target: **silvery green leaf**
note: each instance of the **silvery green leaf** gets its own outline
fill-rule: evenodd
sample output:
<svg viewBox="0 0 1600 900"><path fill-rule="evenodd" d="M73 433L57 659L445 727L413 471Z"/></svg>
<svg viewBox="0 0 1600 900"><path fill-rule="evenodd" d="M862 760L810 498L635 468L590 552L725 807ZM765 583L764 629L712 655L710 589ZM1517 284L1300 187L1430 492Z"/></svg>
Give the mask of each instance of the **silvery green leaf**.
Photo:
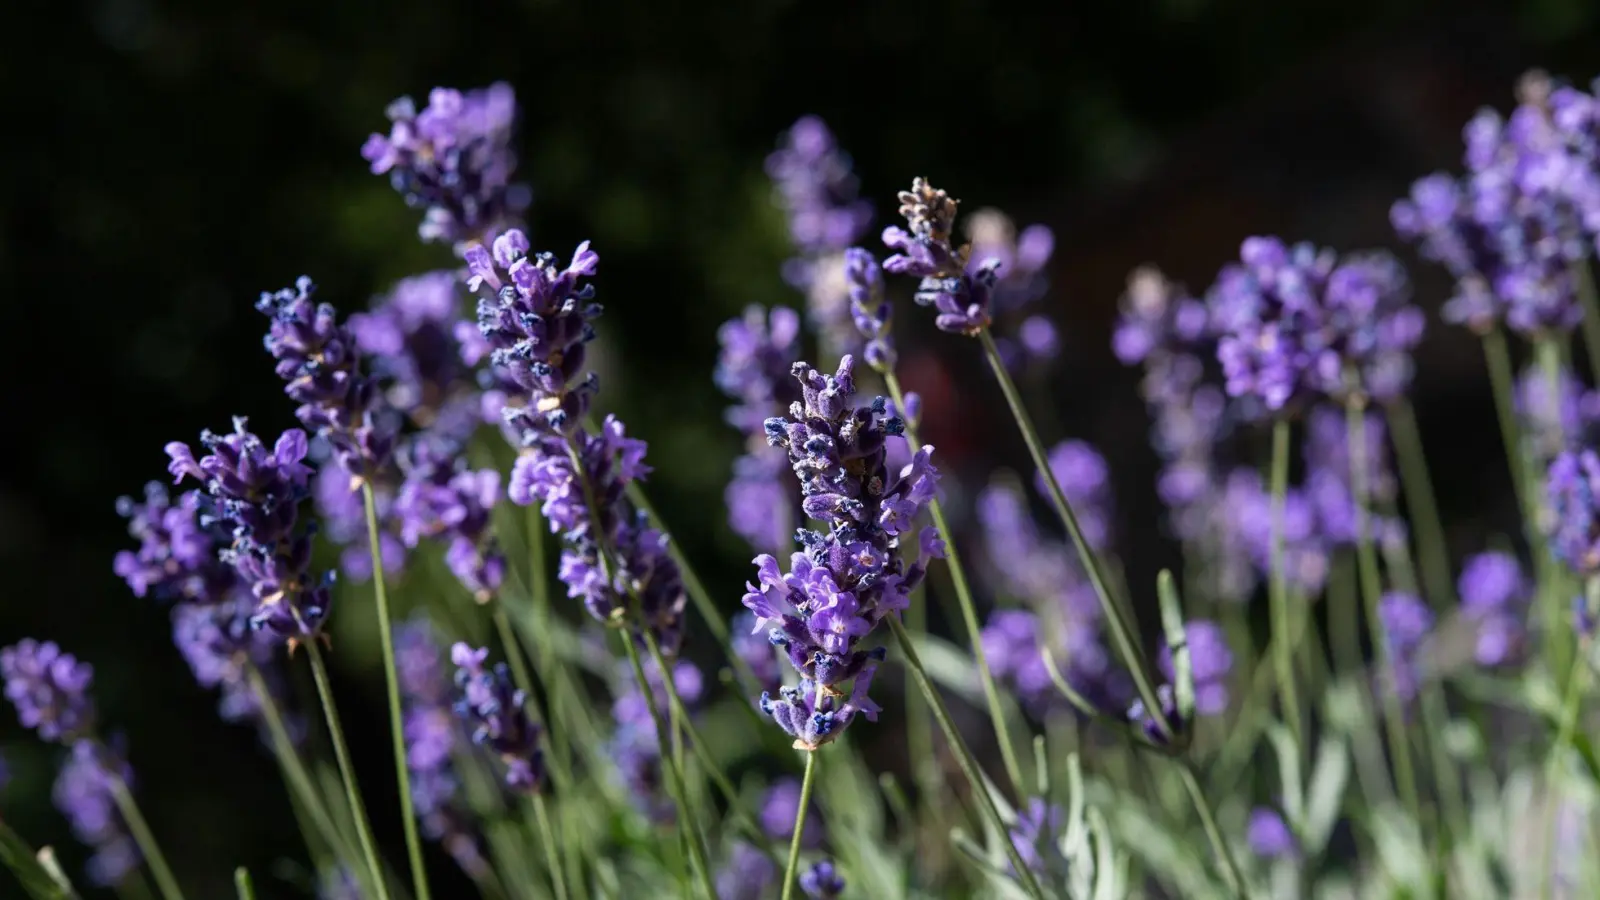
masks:
<svg viewBox="0 0 1600 900"><path fill-rule="evenodd" d="M1296 834L1304 833L1306 824L1304 791L1298 747L1293 737L1282 724L1274 722L1268 728L1268 737L1274 748L1277 758L1280 781L1281 800L1288 823Z"/></svg>
<svg viewBox="0 0 1600 900"><path fill-rule="evenodd" d="M1210 877L1205 859L1198 855L1206 846L1205 841L1190 835L1176 835L1168 831L1166 825L1148 814L1141 800L1130 795L1116 794L1112 801L1094 808L1105 808L1118 844L1123 847L1177 895L1189 898L1202 898L1214 896L1217 890Z"/></svg>
<svg viewBox="0 0 1600 900"><path fill-rule="evenodd" d="M1304 821L1298 834L1306 854L1321 853L1339 816L1349 776L1350 762L1347 749L1342 738L1330 736L1321 740L1308 791Z"/></svg>
<svg viewBox="0 0 1600 900"><path fill-rule="evenodd" d="M1194 710L1194 686L1191 661L1181 603L1171 571L1164 569L1159 572L1157 582L1161 615L1166 641L1171 650L1175 677L1174 702L1180 722L1192 722Z"/></svg>
<svg viewBox="0 0 1600 900"><path fill-rule="evenodd" d="M1117 852L1110 828L1103 815L1096 809L1089 809L1087 816L1087 829L1095 850L1093 869L1092 891L1083 889L1088 886L1075 882L1072 886L1074 898L1085 900L1120 900L1128 896L1130 883L1128 856Z"/></svg>
<svg viewBox="0 0 1600 900"><path fill-rule="evenodd" d="M1427 849L1422 845L1415 823L1401 811L1391 806L1375 809L1369 823L1383 874L1389 881L1413 891L1413 896L1428 896L1431 866Z"/></svg>
<svg viewBox="0 0 1600 900"><path fill-rule="evenodd" d="M63 879L59 882L43 864L33 849L2 820L0 820L0 862L10 869L29 896L37 900L66 900L75 896L70 885Z"/></svg>

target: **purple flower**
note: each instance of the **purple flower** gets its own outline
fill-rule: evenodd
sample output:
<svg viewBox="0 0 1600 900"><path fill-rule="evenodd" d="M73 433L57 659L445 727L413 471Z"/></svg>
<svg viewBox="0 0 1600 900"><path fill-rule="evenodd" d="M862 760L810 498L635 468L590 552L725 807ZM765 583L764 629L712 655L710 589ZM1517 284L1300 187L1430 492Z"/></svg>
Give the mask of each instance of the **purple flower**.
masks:
<svg viewBox="0 0 1600 900"><path fill-rule="evenodd" d="M250 681L250 669L253 665L267 681L268 689L277 694L283 687L270 675L276 636L251 627L251 618L256 611L256 603L247 595L240 593L214 604L203 605L188 603L176 605L172 612L173 641L201 687L221 691L220 714L225 721L256 721L261 715L260 702Z"/></svg>
<svg viewBox="0 0 1600 900"><path fill-rule="evenodd" d="M1230 395L1251 397L1276 413L1300 398L1320 396L1343 398L1353 389L1383 401L1400 395L1408 385L1412 374L1411 350L1420 339L1425 320L1420 310L1409 303L1409 287L1404 271L1393 258L1383 253L1356 254L1341 260L1331 251L1303 243L1290 246L1273 237L1251 237L1242 243L1241 262L1224 268L1208 296L1209 315L1219 336L1217 351Z"/></svg>
<svg viewBox="0 0 1600 900"><path fill-rule="evenodd" d="M1514 555L1493 551L1479 554L1468 559L1459 578L1458 588L1463 613L1476 629L1475 659L1483 666L1499 666L1513 661L1520 655L1526 640L1526 616L1533 589Z"/></svg>
<svg viewBox="0 0 1600 900"><path fill-rule="evenodd" d="M1317 519L1320 533L1327 545L1334 547L1352 547L1357 541L1357 510L1353 487L1354 479L1345 411L1327 406L1318 406L1309 415L1305 448L1306 474L1303 492ZM1366 443L1363 460L1369 492L1366 505L1369 509L1379 501L1393 502L1399 489L1389 459L1386 431L1382 417L1368 412L1364 416L1364 435ZM1404 521L1368 513L1367 526L1374 539L1381 544L1405 541L1406 534Z"/></svg>
<svg viewBox="0 0 1600 900"><path fill-rule="evenodd" d="M510 146L517 110L514 90L503 82L466 92L438 87L430 92L428 105L419 112L409 96L393 101L385 112L391 123L389 135L371 134L361 150L374 175L388 173L393 187L411 207L425 210L419 233L424 241L456 242L478 238L513 221L530 202L526 186L510 182L517 160Z"/></svg>
<svg viewBox="0 0 1600 900"><path fill-rule="evenodd" d="M787 842L792 838L801 796L801 784L793 778L784 778L773 783L769 788L762 802L759 818L763 831L775 841ZM820 848L824 841L824 831L815 804L809 810L802 837L802 847L814 850Z"/></svg>
<svg viewBox="0 0 1600 900"><path fill-rule="evenodd" d="M488 862L482 856L476 831L458 798L459 788L452 755L462 748L462 728L451 707L451 682L444 669L442 651L430 622L423 616L395 626L394 641L398 680L404 705L403 726L414 809L426 837L441 844L470 876L478 877L489 872Z"/></svg>
<svg viewBox="0 0 1600 900"><path fill-rule="evenodd" d="M1253 853L1264 859L1292 859L1299 855L1298 842L1280 814L1270 807L1256 807L1251 812L1247 827L1247 841Z"/></svg>
<svg viewBox="0 0 1600 900"><path fill-rule="evenodd" d="M997 209L981 209L967 219L966 228L970 243L968 268L974 272L992 261L997 264L997 279L994 286L993 304L996 316L1008 316L1016 332L996 336L996 343L1008 367L1015 370L1030 362L1051 360L1059 348L1059 341L1054 324L1041 315L1026 315L1027 310L1048 292L1048 280L1046 269L1054 250L1054 235L1047 226L1034 224L1018 233L1012 220Z"/></svg>
<svg viewBox="0 0 1600 900"><path fill-rule="evenodd" d="M807 294L808 313L826 349L835 354L858 350L861 340L854 327L842 251L862 238L872 219L872 206L858 197L858 185L848 156L840 150L824 122L813 115L798 120L783 136L778 149L767 158L766 168L779 202L788 217L790 236L798 255L784 263L784 279Z"/></svg>
<svg viewBox="0 0 1600 900"><path fill-rule="evenodd" d="M1226 711L1228 704L1228 680L1233 664L1233 656L1224 632L1215 622L1197 620L1186 623L1185 636L1189 651L1196 713L1204 716L1219 715ZM1176 680L1171 647L1163 645L1158 658L1158 665L1164 677L1170 680Z"/></svg>
<svg viewBox="0 0 1600 900"><path fill-rule="evenodd" d="M460 283L456 272L441 270L399 280L387 295L376 299L370 312L351 314L347 324L358 350L372 361L372 371L385 385L385 399L391 407L407 414L415 423L428 428L445 407L473 388L463 361L456 332L460 320Z"/></svg>
<svg viewBox="0 0 1600 900"><path fill-rule="evenodd" d="M212 514L206 508L206 496L200 491L185 492L174 503L164 486L154 481L145 487L145 501L141 504L126 496L117 501L118 514L129 520L128 534L139 541L137 550L118 552L112 565L116 574L124 579L135 595L165 601L207 603L222 600L238 583L233 569L218 559L218 548L228 543L229 537L217 527Z"/></svg>
<svg viewBox="0 0 1600 900"><path fill-rule="evenodd" d="M483 603L499 592L507 564L490 527L490 511L500 495L500 473L493 469L467 470L461 448L456 442L425 433L409 444L401 462L406 476L393 505L393 516L399 524L400 536L408 547L415 547L423 540L448 540L446 563L459 581Z"/></svg>
<svg viewBox="0 0 1600 900"><path fill-rule="evenodd" d="M597 386L592 372L582 381L587 344L596 335L591 322L602 312L591 284L584 283L597 272L599 257L586 242L579 245L569 266L560 269L552 253L528 256L530 245L523 231L513 229L493 239L492 250L474 242L464 250L471 291L485 287L492 293L479 301L477 319L495 374L525 404L506 409L507 422L525 433L546 432L568 433L579 427L587 414L591 397Z"/></svg>
<svg viewBox="0 0 1600 900"><path fill-rule="evenodd" d="M111 750L87 739L71 744L71 751L58 774L52 793L55 806L68 821L76 838L93 852L86 866L89 882L102 887L119 887L140 866L141 854L128 833L115 801L114 786L119 779L125 785L131 784L132 773L127 763Z"/></svg>
<svg viewBox="0 0 1600 900"><path fill-rule="evenodd" d="M1532 452L1540 459L1552 458L1563 450L1583 445L1600 425L1600 393L1589 389L1565 367L1561 369L1557 382L1559 387L1553 391L1551 379L1541 366L1531 366L1518 378L1514 395L1514 407L1521 426L1524 439L1530 443Z"/></svg>
<svg viewBox="0 0 1600 900"><path fill-rule="evenodd" d="M1216 535L1225 539L1251 561L1258 575L1264 577L1270 572L1273 520L1271 492L1266 489L1259 471L1242 467L1232 471L1225 482L1221 501L1221 526L1227 530ZM1290 588L1311 597L1321 592L1329 571L1329 553L1320 533L1316 506L1303 491L1290 486L1284 498L1283 517L1284 564Z"/></svg>
<svg viewBox="0 0 1600 900"><path fill-rule="evenodd" d="M800 874L799 879L800 887L808 897L823 900L830 900L841 896L846 886L846 882L831 860L824 859L815 863Z"/></svg>
<svg viewBox="0 0 1600 900"><path fill-rule="evenodd" d="M4 682L4 694L16 708L22 727L36 730L40 738L46 741L67 744L92 733L96 711L88 693L93 680L93 667L64 652L54 642L25 639L0 651L0 677Z"/></svg>
<svg viewBox="0 0 1600 900"><path fill-rule="evenodd" d="M772 889L782 875L776 863L752 844L741 841L733 844L726 860L715 876L715 886L718 900L769 900Z"/></svg>
<svg viewBox="0 0 1600 900"><path fill-rule="evenodd" d="M177 482L188 476L202 482L234 535L233 545L220 551L220 558L235 568L242 583L248 585L259 606L250 621L254 627L268 628L291 643L318 634L331 602L332 572L317 580L309 575L312 529L296 530L298 503L306 496L311 469L303 463L309 449L305 434L297 429L286 431L270 450L257 436L246 430L246 419L235 418L235 430L226 436L203 431L200 442L209 453L197 460L190 447L178 441L166 445L170 470Z"/></svg>
<svg viewBox="0 0 1600 900"><path fill-rule="evenodd" d="M341 548L339 570L354 582L365 582L372 577L372 565L363 494L359 486L353 486L347 473L337 467L328 466L319 470L313 478L311 489L321 536ZM383 570L387 576L400 573L405 565L406 548L393 532L392 511L395 491L387 478L368 482L373 492L375 509L380 526L379 543ZM381 475L391 475L387 469Z"/></svg>
<svg viewBox="0 0 1600 900"><path fill-rule="evenodd" d="M1059 846L1065 825L1066 813L1062 808L1039 798L1029 798L1026 809L1019 813L1009 832L1009 837L1024 865L1035 875L1063 872L1066 863Z"/></svg>
<svg viewBox="0 0 1600 900"><path fill-rule="evenodd" d="M931 528L919 534L917 558L909 563L899 553L902 535L909 533L918 514L935 496L938 474L930 462L932 447L923 446L895 478L886 468L886 439L903 431L903 422L888 415L883 397L866 407L856 408L852 357L845 356L834 376L825 376L802 362L793 367L804 399L792 405L789 416L769 419L764 427L772 444L786 449L802 488L804 512L824 525L827 531L803 530L798 534L804 549L792 555L788 574L781 570L778 560L767 553L756 558L757 582L749 584L742 603L756 615L756 630L766 629L802 678L800 687L783 689L779 701L764 694L761 707L796 739L796 745L810 750L834 738L858 711L874 719L878 708L865 695L876 661L883 659L883 650L858 647L884 616L907 608L910 590L921 581L929 561L944 554ZM855 681L847 695L843 685Z"/></svg>
<svg viewBox="0 0 1600 900"><path fill-rule="evenodd" d="M657 711L666 711L670 700L660 669L651 658L643 664L651 696L646 696L630 673L624 673L611 711L616 727L608 749L623 783L643 812L654 822L671 822L677 814L676 807L664 794L660 743L651 706L652 701ZM684 705L692 712L705 692L703 678L698 668L687 662L679 661L672 666L673 685Z"/></svg>
<svg viewBox="0 0 1600 900"><path fill-rule="evenodd" d="M1049 453L1050 469L1077 515L1085 540L1096 550L1105 550L1109 544L1112 510L1108 467L1103 457L1088 442L1069 440L1057 444ZM1035 488L1048 498L1048 490L1042 472L1035 475Z"/></svg>
<svg viewBox="0 0 1600 900"><path fill-rule="evenodd" d="M1423 649L1434 623L1432 612L1414 595L1392 590L1382 597L1378 606L1378 616L1384 631L1384 650L1394 677L1393 688L1402 701L1411 701L1419 689L1423 666Z"/></svg>
<svg viewBox="0 0 1600 900"><path fill-rule="evenodd" d="M866 340L863 351L864 357L869 366L880 372L890 371L894 368L897 356L890 336L892 324L892 308L885 298L882 271L877 261L870 252L858 247L852 247L845 251L844 264L852 318L858 331Z"/></svg>
<svg viewBox="0 0 1600 900"><path fill-rule="evenodd" d="M377 413L376 380L360 373L361 352L349 328L339 323L333 306L313 303L315 284L303 275L293 287L261 295L256 308L272 319L264 345L277 362L276 372L286 383L285 393L299 404L296 417L332 446L334 458L354 481L372 478L387 462L394 444L394 426Z"/></svg>
<svg viewBox="0 0 1600 900"><path fill-rule="evenodd" d="M509 673L504 663L497 664L491 669L485 668L488 649L474 649L464 643L456 643L451 649L451 660L457 668L455 679L460 696L455 708L458 716L473 726L473 742L500 758L506 769L504 778L507 788L517 793L536 794L543 790L546 778L545 765L540 740L543 729L527 716L524 692L513 687Z"/></svg>
<svg viewBox="0 0 1600 900"><path fill-rule="evenodd" d="M796 484L788 473L787 454L766 444L762 427L765 419L784 410L799 394L789 372L790 361L798 354L799 315L784 307L775 307L768 313L753 305L740 317L725 322L718 331L721 352L715 374L716 384L736 403L726 413L727 420L751 443L744 454L735 460L733 477L724 493L732 529L761 552L778 552L792 545Z"/></svg>
<svg viewBox="0 0 1600 900"><path fill-rule="evenodd" d="M1484 334L1502 320L1524 335L1572 329L1584 314L1576 301L1575 267L1589 256L1600 206L1593 137L1593 98L1568 88L1555 86L1542 73L1531 73L1520 84L1519 106L1508 119L1485 108L1464 128L1466 175L1458 180L1442 173L1429 176L1414 184L1410 197L1397 202L1391 210L1391 222L1402 237L1417 242L1424 257L1443 264L1457 280L1456 293L1445 307L1445 318Z"/></svg>
<svg viewBox="0 0 1600 900"><path fill-rule="evenodd" d="M1600 571L1600 515L1596 512L1600 503L1600 459L1592 449L1562 452L1550 465L1546 480L1550 518L1548 528L1551 551L1580 578L1588 578Z"/></svg>
<svg viewBox="0 0 1600 900"><path fill-rule="evenodd" d="M912 190L899 193L900 213L906 220L909 230L892 226L883 231L882 242L896 253L884 262L883 267L888 272L918 277L921 281L914 298L919 305L936 307L935 325L942 330L974 336L991 324L994 292L1001 260L993 258L980 260L976 267L969 269L970 247L953 247L951 240L958 202L919 177L913 180Z"/></svg>

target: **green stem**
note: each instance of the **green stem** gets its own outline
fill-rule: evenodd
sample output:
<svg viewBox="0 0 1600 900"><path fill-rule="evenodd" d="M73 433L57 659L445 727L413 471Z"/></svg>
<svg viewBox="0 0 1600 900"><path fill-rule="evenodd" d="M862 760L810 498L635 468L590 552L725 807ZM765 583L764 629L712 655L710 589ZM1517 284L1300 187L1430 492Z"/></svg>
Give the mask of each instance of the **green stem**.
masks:
<svg viewBox="0 0 1600 900"><path fill-rule="evenodd" d="M667 725L655 700L655 693L649 681L631 635L623 632L621 639L640 690L646 702L656 733L663 767L668 777L669 789L683 818L682 826L685 833L693 864L700 879L708 900L716 900L717 895L709 863L709 857L698 822L690 808L687 790L682 777L681 760L674 757ZM671 670L662 670L663 682L672 677Z"/></svg>
<svg viewBox="0 0 1600 900"><path fill-rule="evenodd" d="M556 846L556 837L549 815L544 794L536 794L532 799L547 863L553 883L557 900L567 900L567 891L565 879Z"/></svg>
<svg viewBox="0 0 1600 900"><path fill-rule="evenodd" d="M247 670L247 677L256 696L258 707L266 724L270 741L286 780L323 840L354 873L359 867L359 858L351 850L343 835L333 822L322 796L316 789L283 721L276 699L271 693L259 670L252 663Z"/></svg>
<svg viewBox="0 0 1600 900"><path fill-rule="evenodd" d="M1290 626L1287 596L1287 575L1284 557L1284 523L1289 461L1290 422L1281 416L1273 423L1270 483L1271 490L1270 557L1269 595L1277 682L1283 720L1287 723L1297 747L1304 747L1293 665L1294 648L1290 639Z"/></svg>
<svg viewBox="0 0 1600 900"><path fill-rule="evenodd" d="M1367 504L1369 496L1364 412L1358 401L1347 403L1347 435L1352 474L1353 507L1356 520L1359 579L1374 650L1379 659L1383 678L1378 690L1382 697L1389 748L1398 792L1413 820L1420 822L1420 806L1405 728L1404 716L1398 696L1392 658L1386 650L1384 627L1377 612L1382 588L1368 521Z"/></svg>
<svg viewBox="0 0 1600 900"><path fill-rule="evenodd" d="M924 800L937 796L940 781L933 743L933 726L930 710L909 679L904 686L904 698L906 717L907 756L919 797ZM904 613L908 629L913 635L925 635L927 631L927 608L928 594L923 584L913 592L909 608Z"/></svg>
<svg viewBox="0 0 1600 900"><path fill-rule="evenodd" d="M1529 497L1525 477L1524 457L1519 426L1516 417L1514 401L1514 378L1510 358L1503 331L1497 328L1482 337L1486 363L1490 374L1492 390L1505 451L1515 492L1525 512L1528 510ZM1538 531L1528 519L1524 525L1531 543Z"/></svg>
<svg viewBox="0 0 1600 900"><path fill-rule="evenodd" d="M808 750L806 754L806 759L800 797L795 819L783 884L782 900L791 900L797 879L804 826L806 822L813 786L816 764L817 750Z"/></svg>
<svg viewBox="0 0 1600 900"><path fill-rule="evenodd" d="M377 896L383 900L388 900L389 896L372 832L335 702L323 655L315 637L304 643L329 731L330 737L361 847Z"/></svg>
<svg viewBox="0 0 1600 900"><path fill-rule="evenodd" d="M153 876L163 900L183 900L183 894L153 834L125 782L114 765L101 766L107 776L114 800ZM101 752L110 755L102 747Z"/></svg>
<svg viewBox="0 0 1600 900"><path fill-rule="evenodd" d="M1447 543L1414 409L1408 399L1403 397L1386 408L1390 434L1395 446L1405 500L1415 527L1422 582L1436 610L1452 609L1455 605L1454 586L1451 578Z"/></svg>
<svg viewBox="0 0 1600 900"><path fill-rule="evenodd" d="M1195 775L1192 764L1186 757L1177 761L1181 779L1201 820L1202 826L1210 843L1225 882L1234 896L1242 898L1247 896L1244 879L1216 821L1213 811Z"/></svg>
<svg viewBox="0 0 1600 900"><path fill-rule="evenodd" d="M1156 694L1154 670L1136 642L1133 629L1120 605L1115 602L1107 588L1098 556L1084 538L1076 516L1050 466L1045 449L990 333L985 329L978 334L985 353L1040 475L1047 487L1050 498L1073 543L1099 601L1118 654L1132 677L1145 710L1161 732L1171 738L1177 737Z"/></svg>
<svg viewBox="0 0 1600 900"><path fill-rule="evenodd" d="M979 803L980 808L991 826L1000 834L1008 834L1008 827L1000 815L979 767L970 750L950 716L949 711L925 672L915 647L899 618L891 614L886 619L900 649L905 655L909 669L927 701L962 771ZM1036 900L1044 900L1044 895L1032 870L1025 863L1010 840L1001 840L1004 850L1025 891Z"/></svg>
<svg viewBox="0 0 1600 900"><path fill-rule="evenodd" d="M403 826L413 885L417 900L430 900L430 891L423 859L422 845L414 810L404 732L389 606L386 589L374 493L369 481L362 481L362 490L372 563L372 573L386 684L390 728Z"/></svg>
<svg viewBox="0 0 1600 900"><path fill-rule="evenodd" d="M241 866L235 869L234 878L238 900L255 900L255 893L252 879L247 868Z"/></svg>
<svg viewBox="0 0 1600 900"><path fill-rule="evenodd" d="M944 514L940 501L936 497L930 500L929 506L936 528L945 545L946 563L967 631L993 729L996 736L1004 767L1013 789L1021 796L1027 792L993 675L986 658L974 601L954 535ZM904 396L894 371L883 371L883 376L897 409L903 412L905 408ZM921 448L913 426L906 424L905 436L913 454Z"/></svg>
<svg viewBox="0 0 1600 900"><path fill-rule="evenodd" d="M738 791L713 757L689 715L672 677L665 675L662 680L677 727L681 728L701 765L728 803L731 813L754 845L775 863L779 861L766 833L750 816L739 800ZM652 659L662 673L671 673L671 668L653 633L646 629L642 632Z"/></svg>

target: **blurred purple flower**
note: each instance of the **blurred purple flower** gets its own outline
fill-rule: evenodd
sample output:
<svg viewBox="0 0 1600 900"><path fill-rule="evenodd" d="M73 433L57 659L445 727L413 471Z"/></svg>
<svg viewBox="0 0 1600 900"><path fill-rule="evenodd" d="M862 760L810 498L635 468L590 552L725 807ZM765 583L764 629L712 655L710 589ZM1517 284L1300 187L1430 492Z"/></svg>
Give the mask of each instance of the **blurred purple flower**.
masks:
<svg viewBox="0 0 1600 900"><path fill-rule="evenodd" d="M86 866L88 881L99 887L119 887L139 866L142 858L137 846L129 835L115 801L115 781L131 786L132 774L130 766L113 751L90 740L75 741L55 781L52 793L55 806L68 821L76 838L93 852Z"/></svg>
<svg viewBox="0 0 1600 900"><path fill-rule="evenodd" d="M1600 571L1600 459L1593 450L1586 449L1563 452L1550 464L1546 480L1550 521L1547 527L1551 548L1557 558L1581 578L1588 578Z"/></svg>
<svg viewBox="0 0 1600 900"><path fill-rule="evenodd" d="M50 742L68 744L93 732L96 709L88 693L93 680L93 667L64 652L53 641L40 642L29 638L0 650L0 677L4 682L4 694L15 706L22 727L36 731L41 739Z"/></svg>
<svg viewBox="0 0 1600 900"><path fill-rule="evenodd" d="M1256 807L1251 812L1247 827L1247 841L1253 853L1264 859L1277 859L1296 858L1299 853L1297 840L1280 814L1270 807Z"/></svg>

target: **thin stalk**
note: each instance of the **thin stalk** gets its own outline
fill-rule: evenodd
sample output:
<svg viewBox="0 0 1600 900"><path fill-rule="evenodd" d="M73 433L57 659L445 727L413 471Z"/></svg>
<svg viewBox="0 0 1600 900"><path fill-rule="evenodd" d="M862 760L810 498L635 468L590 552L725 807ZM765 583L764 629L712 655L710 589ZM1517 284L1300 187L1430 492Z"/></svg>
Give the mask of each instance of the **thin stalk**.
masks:
<svg viewBox="0 0 1600 900"><path fill-rule="evenodd" d="M1052 502L1072 541L1099 601L1118 653L1133 679L1144 708L1163 734L1174 738L1174 730L1161 705L1154 686L1156 679L1148 659L1137 644L1135 634L1123 610L1108 591L1098 556L1084 538L1076 516L1051 468L1043 445L990 333L984 329L978 335L985 353L1040 475L1045 482Z"/></svg>
<svg viewBox="0 0 1600 900"><path fill-rule="evenodd" d="M806 760L800 795L783 883L782 900L791 900L797 879L803 830L806 822L815 774L817 750L806 751Z"/></svg>
<svg viewBox="0 0 1600 900"><path fill-rule="evenodd" d="M1360 599L1355 562L1347 553L1340 553L1334 561L1330 575L1327 602L1330 659L1334 673L1339 677L1354 675L1365 668L1360 642Z"/></svg>
<svg viewBox="0 0 1600 900"><path fill-rule="evenodd" d="M1377 611L1382 589L1375 550L1369 528L1366 503L1369 496L1364 414L1358 402L1349 402L1347 406L1347 434L1352 473L1353 506L1356 522L1359 578L1374 651L1378 656L1383 677L1378 689L1384 710L1385 725L1398 793L1414 821L1420 822L1420 805L1406 733L1403 713L1396 690L1393 662L1386 650L1384 628Z"/></svg>
<svg viewBox="0 0 1600 900"><path fill-rule="evenodd" d="M972 593L958 552L954 533L950 528L939 501L936 497L930 500L929 507L936 527L945 547L945 560L968 634L973 655L1005 770L1012 787L1021 796L1027 792L993 675L986 658ZM891 369L882 373L897 410L905 411L904 396L896 376ZM913 453L920 449L920 442L913 427L907 424L904 435Z"/></svg>
<svg viewBox="0 0 1600 900"><path fill-rule="evenodd" d="M1186 758L1179 758L1177 764L1181 779L1201 820L1202 826L1212 847L1220 870L1229 890L1238 898L1248 897L1244 882L1232 853L1223 837L1210 805L1195 775L1192 763Z"/></svg>
<svg viewBox="0 0 1600 900"><path fill-rule="evenodd" d="M696 869L708 900L716 900L717 895L709 862L709 857L698 822L689 807L689 799L678 760L673 757L668 727L655 700L655 694L649 682L636 647L630 635L623 632L621 641L652 718L662 758L662 767L668 775L669 789L684 819L682 825L692 859L692 868ZM670 669L662 672L664 681L671 678Z"/></svg>
<svg viewBox="0 0 1600 900"><path fill-rule="evenodd" d="M304 642L323 710L360 844L377 896L383 900L388 900L389 895L373 836L333 695L324 659L316 638Z"/></svg>
<svg viewBox="0 0 1600 900"><path fill-rule="evenodd" d="M676 724L686 736L689 744L693 748L696 758L728 803L733 817L747 833L752 843L775 863L779 861L766 833L750 816L739 801L738 791L714 759L692 721L670 674L671 668L653 633L646 629L641 631L645 638L648 650L659 671L667 673L662 680Z"/></svg>
<svg viewBox="0 0 1600 900"><path fill-rule="evenodd" d="M908 667L927 701L962 771L979 803L980 809L991 826L1001 834L1008 834L1008 827L1001 817L978 765L965 741L950 716L949 711L925 672L915 647L903 625L895 615L885 617L900 649L906 658ZM1032 870L1025 863L1011 841L1002 841L1003 848L1024 890L1036 900L1044 900L1044 895Z"/></svg>
<svg viewBox="0 0 1600 900"><path fill-rule="evenodd" d="M541 838L547 863L553 883L557 900L567 900L567 891L565 878L556 846L556 836L548 812L546 801L543 794L537 794L531 799L541 834Z"/></svg>
<svg viewBox="0 0 1600 900"><path fill-rule="evenodd" d="M541 707L533 690L534 684L522 652L521 644L512 628L503 604L497 600L494 604L493 620L509 664L515 685L523 694L527 705L531 708L535 720L543 723L548 730L550 726L550 720ZM561 760L556 760L552 770L557 785L564 785L569 782L568 774Z"/></svg>
<svg viewBox="0 0 1600 900"><path fill-rule="evenodd" d="M920 798L926 799L938 795L939 780L933 742L933 728L931 712L913 684L908 679L904 686L904 699L906 714L907 754L909 763ZM904 613L909 631L915 635L927 633L927 593L924 585L920 585L913 593L909 607Z"/></svg>
<svg viewBox="0 0 1600 900"><path fill-rule="evenodd" d="M1423 586L1435 610L1453 609L1455 605L1454 586L1451 578L1447 543L1414 409L1408 399L1403 397L1385 408L1391 438L1394 444L1406 506L1414 523Z"/></svg>
<svg viewBox="0 0 1600 900"><path fill-rule="evenodd" d="M402 715L389 606L384 575L374 494L370 482L363 480L362 489L372 563L372 574L385 676L391 736L403 826L413 885L417 900L431 900L423 857L421 840L414 810Z"/></svg>
<svg viewBox="0 0 1600 900"><path fill-rule="evenodd" d="M1282 719L1287 723L1297 747L1304 747L1293 664L1294 646L1290 639L1287 576L1284 555L1285 510L1289 462L1290 421L1279 416L1273 427L1270 485L1271 489L1271 525L1269 597L1277 683Z"/></svg>
<svg viewBox="0 0 1600 900"><path fill-rule="evenodd" d="M115 802L152 874L163 900L183 900L183 894L154 836L124 780L113 766L104 766Z"/></svg>
<svg viewBox="0 0 1600 900"><path fill-rule="evenodd" d="M1505 451L1515 492L1526 514L1529 509L1529 492L1526 484L1520 428L1516 418L1513 387L1514 380L1510 358L1503 331L1497 328L1483 336L1484 351ZM1532 547L1538 533L1531 518L1525 517L1525 530Z"/></svg>
<svg viewBox="0 0 1600 900"><path fill-rule="evenodd" d="M253 882L247 868L241 866L235 869L234 878L238 900L255 900L255 894Z"/></svg>
<svg viewBox="0 0 1600 900"><path fill-rule="evenodd" d="M304 763L290 738L277 704L260 672L253 664L247 668L247 677L255 694L275 754L292 791L298 798L323 840L353 872L357 869L359 861L332 820L322 797L313 784Z"/></svg>

